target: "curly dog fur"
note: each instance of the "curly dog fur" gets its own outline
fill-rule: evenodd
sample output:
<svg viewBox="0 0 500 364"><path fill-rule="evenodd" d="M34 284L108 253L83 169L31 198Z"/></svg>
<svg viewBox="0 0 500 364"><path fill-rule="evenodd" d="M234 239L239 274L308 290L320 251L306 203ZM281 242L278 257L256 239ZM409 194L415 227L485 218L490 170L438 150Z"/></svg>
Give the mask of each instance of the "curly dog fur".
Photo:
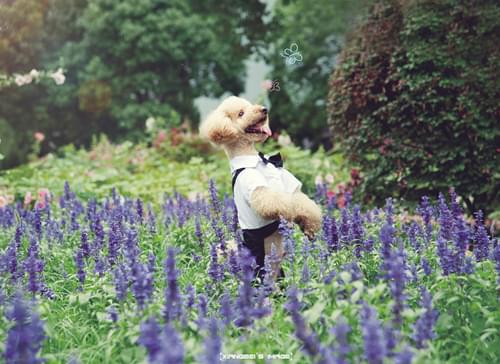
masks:
<svg viewBox="0 0 500 364"><path fill-rule="evenodd" d="M224 100L200 125L200 135L224 149L229 159L239 156L258 154L255 144L266 140L271 134L267 109L260 105L255 105L242 98L231 96ZM318 232L321 226L321 210L313 201L299 190L292 193L277 192L265 187L257 187L251 196L250 205L260 216L266 219L277 219L281 216L287 220L298 224L307 236L311 238ZM270 254L272 243L276 248L276 252L281 261L283 254L282 237L277 232L265 239L265 245L266 255ZM259 133L254 133L247 131L254 125L258 125ZM275 277L279 269L280 263L273 267Z"/></svg>

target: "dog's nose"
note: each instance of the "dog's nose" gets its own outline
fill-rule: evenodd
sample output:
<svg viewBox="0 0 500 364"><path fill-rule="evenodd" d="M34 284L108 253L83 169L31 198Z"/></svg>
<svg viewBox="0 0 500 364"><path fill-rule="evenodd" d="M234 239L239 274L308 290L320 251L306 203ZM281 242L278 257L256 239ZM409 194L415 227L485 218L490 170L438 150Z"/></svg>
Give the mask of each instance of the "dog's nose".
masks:
<svg viewBox="0 0 500 364"><path fill-rule="evenodd" d="M261 107L263 108L261 110L264 115L267 115L268 111L269 110L265 107Z"/></svg>

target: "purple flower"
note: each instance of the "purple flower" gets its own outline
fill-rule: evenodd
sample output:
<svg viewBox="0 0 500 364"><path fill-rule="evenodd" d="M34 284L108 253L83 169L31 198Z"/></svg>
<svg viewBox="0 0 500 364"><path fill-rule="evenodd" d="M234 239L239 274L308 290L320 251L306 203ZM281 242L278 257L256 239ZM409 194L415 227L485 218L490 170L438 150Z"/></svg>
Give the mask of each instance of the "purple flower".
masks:
<svg viewBox="0 0 500 364"><path fill-rule="evenodd" d="M432 273L432 269L428 260L424 257L423 257L421 261L422 269L423 267L424 274L428 276L429 275Z"/></svg>
<svg viewBox="0 0 500 364"><path fill-rule="evenodd" d="M413 327L414 332L413 339L417 348L420 349L425 348L427 344L425 343L429 340L432 340L435 336L434 330L434 326L437 320L438 316L438 312L433 308L432 303L432 298L429 292L425 288L421 288L421 306L424 310L420 317L418 319Z"/></svg>
<svg viewBox="0 0 500 364"><path fill-rule="evenodd" d="M346 323L345 319L341 317L337 322L339 322L331 329L331 333L335 336L336 340L335 351L337 353L336 358L336 364L348 364L347 357L351 350L348 340L348 335L351 330L350 326Z"/></svg>
<svg viewBox="0 0 500 364"><path fill-rule="evenodd" d="M149 230L150 234L155 234L156 232L156 216L153 210L151 203L148 203L147 207L148 211L148 220Z"/></svg>
<svg viewBox="0 0 500 364"><path fill-rule="evenodd" d="M497 273L499 277L498 281L500 286L500 245L497 240L496 238L494 241L493 258L495 262L495 266Z"/></svg>
<svg viewBox="0 0 500 364"><path fill-rule="evenodd" d="M188 284L188 285L186 288L186 293L184 294L186 305L186 311L188 311L194 306L195 300L195 290L192 284Z"/></svg>
<svg viewBox="0 0 500 364"><path fill-rule="evenodd" d="M214 179L210 179L209 182L209 187L210 199L212 207L216 215L220 215L221 211L220 201L219 201L217 188L216 187Z"/></svg>
<svg viewBox="0 0 500 364"><path fill-rule="evenodd" d="M208 334L205 340L205 349L204 354L201 359L201 362L207 364L220 364L220 355L222 348L222 341L220 333L220 328L217 319L213 318L209 321L208 330Z"/></svg>
<svg viewBox="0 0 500 364"><path fill-rule="evenodd" d="M310 278L309 267L308 269L307 261L304 261L301 277L301 283L303 283L305 284L309 282Z"/></svg>
<svg viewBox="0 0 500 364"><path fill-rule="evenodd" d="M184 349L182 341L180 337L173 327L168 322L162 329L154 318L150 318L145 322L141 324L141 333L138 342L145 347L148 353L148 359L149 363L159 364L168 363L184 363Z"/></svg>
<svg viewBox="0 0 500 364"><path fill-rule="evenodd" d="M339 246L339 240L336 222L334 217L332 216L325 215L323 221L323 231L324 239L328 248L328 251L331 252L338 250Z"/></svg>
<svg viewBox="0 0 500 364"><path fill-rule="evenodd" d="M84 253L82 249L78 249L78 250L75 256L75 262L77 269L77 274L80 284L80 289L83 289L83 285L86 277L84 263Z"/></svg>
<svg viewBox="0 0 500 364"><path fill-rule="evenodd" d="M256 293L252 283L254 277L255 261L252 255L247 249L244 248L240 250L239 260L241 275L241 282L238 291L238 296L236 304L238 311L237 317L234 324L239 327L243 327L250 326L253 322L255 318L259 318L264 316L270 312L266 307L255 307L255 299Z"/></svg>
<svg viewBox="0 0 500 364"><path fill-rule="evenodd" d="M155 318L149 318L146 322L141 323L140 330L140 336L138 340L139 344L143 345L146 349L148 353L148 358L150 363L154 362L158 354L161 350L161 344L160 337L162 332L161 328Z"/></svg>
<svg viewBox="0 0 500 364"><path fill-rule="evenodd" d="M139 224L141 225L143 224L144 214L144 210L143 203L141 199L137 198L136 201L136 211Z"/></svg>
<svg viewBox="0 0 500 364"><path fill-rule="evenodd" d="M26 363L34 364L43 362L45 361L37 356L39 352L43 341L45 339L44 326L38 315L30 306L28 302L24 300L22 293L18 292L14 297L11 308L6 313L7 319L13 321L13 324L8 331L3 356L7 364Z"/></svg>
<svg viewBox="0 0 500 364"><path fill-rule="evenodd" d="M439 258L441 267L444 275L448 275L453 272L453 258L452 254L449 249L448 246L447 242L443 239L444 238L440 236L438 237L437 246L437 251Z"/></svg>
<svg viewBox="0 0 500 364"><path fill-rule="evenodd" d="M222 280L223 273L222 269L224 268L218 264L218 257L217 253L216 244L211 244L210 253L210 259L209 272L208 270L209 275L215 283L216 283Z"/></svg>
<svg viewBox="0 0 500 364"><path fill-rule="evenodd" d="M44 266L43 261L38 258L38 250L34 248L30 248L29 254L27 258L24 263L24 268L28 275L28 288L30 292L34 295L35 293L40 291L42 287L42 280L41 276L43 271ZM32 243L35 241L33 239Z"/></svg>
<svg viewBox="0 0 500 364"><path fill-rule="evenodd" d="M285 308L289 313L291 317L294 324L296 337L301 341L303 345L303 349L309 356L314 357L319 354L322 349L316 336L313 332L310 333L303 318L300 313L301 304L300 303L297 296L297 291L296 287L291 287L288 292L288 300L286 304L285 303Z"/></svg>
<svg viewBox="0 0 500 364"><path fill-rule="evenodd" d="M388 225L393 226L394 224L394 218L393 220L394 212L393 199L391 198L387 198L386 200L386 204L384 210L385 214L386 222Z"/></svg>
<svg viewBox="0 0 500 364"><path fill-rule="evenodd" d="M397 364L411 364L413 360L413 353L408 346L405 346L402 350L395 355L394 359L394 363Z"/></svg>
<svg viewBox="0 0 500 364"><path fill-rule="evenodd" d="M115 323L118 321L118 313L115 307L113 306L109 308L108 311L109 316L112 322Z"/></svg>
<svg viewBox="0 0 500 364"><path fill-rule="evenodd" d="M374 246L374 241L373 237L369 237L363 244L363 249L366 253L370 253L373 250Z"/></svg>
<svg viewBox="0 0 500 364"><path fill-rule="evenodd" d="M197 323L200 328L201 328L205 326L205 321L207 314L208 309L207 306L207 299L205 295L201 293L198 297L198 316Z"/></svg>
<svg viewBox="0 0 500 364"><path fill-rule="evenodd" d="M88 243L88 235L87 231L83 230L81 231L80 242L81 240L80 248L82 252L84 258L85 258L89 257L90 253L90 247Z"/></svg>
<svg viewBox="0 0 500 364"><path fill-rule="evenodd" d="M394 323L398 328L402 323L402 318L401 314L405 306L405 296L404 291L407 283L406 266L403 247L401 245L399 249L391 254L391 258L389 264L388 277L392 296L394 300L392 311L394 315Z"/></svg>
<svg viewBox="0 0 500 364"><path fill-rule="evenodd" d="M195 217L195 235L200 245L204 244L203 243L203 234L201 228L200 217L198 213Z"/></svg>
<svg viewBox="0 0 500 364"><path fill-rule="evenodd" d="M138 304L139 308L143 308L146 301L147 301L151 298L153 291L153 274L149 269L147 265L136 262L133 268L133 280L131 288L133 294Z"/></svg>
<svg viewBox="0 0 500 364"><path fill-rule="evenodd" d="M128 289L128 282L127 275L125 271L125 267L123 265L119 265L113 270L114 275L115 291L116 291L117 299L120 301L124 301L126 297Z"/></svg>
<svg viewBox="0 0 500 364"><path fill-rule="evenodd" d="M222 296L221 298L220 305L220 314L225 325L229 325L232 321L233 317L233 313L231 296L227 290L226 290Z"/></svg>
<svg viewBox="0 0 500 364"><path fill-rule="evenodd" d="M424 223L424 238L427 245L430 241L432 234L432 222L433 210L429 202L429 198L427 196L423 196L422 199L420 206L417 209L418 212L423 219Z"/></svg>
<svg viewBox="0 0 500 364"><path fill-rule="evenodd" d="M384 338L384 333L380 322L377 317L377 313L375 309L364 303L362 310L362 319L361 323L364 342L364 351L365 357L369 364L382 364L386 355L386 344Z"/></svg>
<svg viewBox="0 0 500 364"><path fill-rule="evenodd" d="M345 244L349 241L350 237L351 228L349 218L348 208L342 208L341 211L340 227L339 228L340 238L341 242Z"/></svg>
<svg viewBox="0 0 500 364"><path fill-rule="evenodd" d="M391 254L395 230L393 226L387 223L382 226L380 231L381 251L381 255L383 260L381 268L382 272L388 272L391 259Z"/></svg>
<svg viewBox="0 0 500 364"><path fill-rule="evenodd" d="M474 253L478 262L487 259L489 255L490 245L489 247L490 242L487 233L486 229L483 223L483 215L482 211L478 211L475 215L475 221L474 244Z"/></svg>
<svg viewBox="0 0 500 364"><path fill-rule="evenodd" d="M419 227L417 223L413 221L410 225L406 231L410 244L412 247L417 253L420 252L420 244L418 240L417 239L417 234Z"/></svg>
<svg viewBox="0 0 500 364"><path fill-rule="evenodd" d="M4 258L5 270L9 272L13 281L16 281L17 279L18 269L23 267L19 267L17 254L18 248L17 244L14 239L8 246L5 253Z"/></svg>
<svg viewBox="0 0 500 364"><path fill-rule="evenodd" d="M178 277L179 273L176 268L175 251L173 247L169 247L167 253L167 257L165 261L165 272L167 279L167 286L165 289L165 302L164 317L167 322L176 319L180 317L182 313L182 304L178 284Z"/></svg>
<svg viewBox="0 0 500 364"><path fill-rule="evenodd" d="M439 197L439 205L438 209L439 213L439 223L440 227L439 234L442 239L446 242L452 240L452 235L453 217L451 212L449 209L444 197L440 192Z"/></svg>

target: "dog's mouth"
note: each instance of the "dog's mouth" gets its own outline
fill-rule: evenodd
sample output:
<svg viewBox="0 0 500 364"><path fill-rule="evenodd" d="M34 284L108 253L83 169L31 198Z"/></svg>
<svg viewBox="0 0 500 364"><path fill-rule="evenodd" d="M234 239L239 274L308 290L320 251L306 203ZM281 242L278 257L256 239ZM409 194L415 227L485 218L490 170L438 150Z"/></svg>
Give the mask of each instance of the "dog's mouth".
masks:
<svg viewBox="0 0 500 364"><path fill-rule="evenodd" d="M245 128L244 130L246 133L255 134L264 134L268 136L271 136L272 134L271 130L267 124L266 125L267 116L265 116L262 118L257 122Z"/></svg>

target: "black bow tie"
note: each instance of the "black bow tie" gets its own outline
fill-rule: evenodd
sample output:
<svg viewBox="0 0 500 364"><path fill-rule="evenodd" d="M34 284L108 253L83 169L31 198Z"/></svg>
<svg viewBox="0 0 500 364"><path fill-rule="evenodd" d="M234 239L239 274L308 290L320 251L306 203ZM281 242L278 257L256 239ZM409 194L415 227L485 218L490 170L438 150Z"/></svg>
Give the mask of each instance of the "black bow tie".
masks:
<svg viewBox="0 0 500 364"><path fill-rule="evenodd" d="M274 166L278 168L283 167L283 161L281 156L280 153L278 153L267 158L262 154L264 153L259 152L259 156L261 159L265 164L270 163L274 165Z"/></svg>

